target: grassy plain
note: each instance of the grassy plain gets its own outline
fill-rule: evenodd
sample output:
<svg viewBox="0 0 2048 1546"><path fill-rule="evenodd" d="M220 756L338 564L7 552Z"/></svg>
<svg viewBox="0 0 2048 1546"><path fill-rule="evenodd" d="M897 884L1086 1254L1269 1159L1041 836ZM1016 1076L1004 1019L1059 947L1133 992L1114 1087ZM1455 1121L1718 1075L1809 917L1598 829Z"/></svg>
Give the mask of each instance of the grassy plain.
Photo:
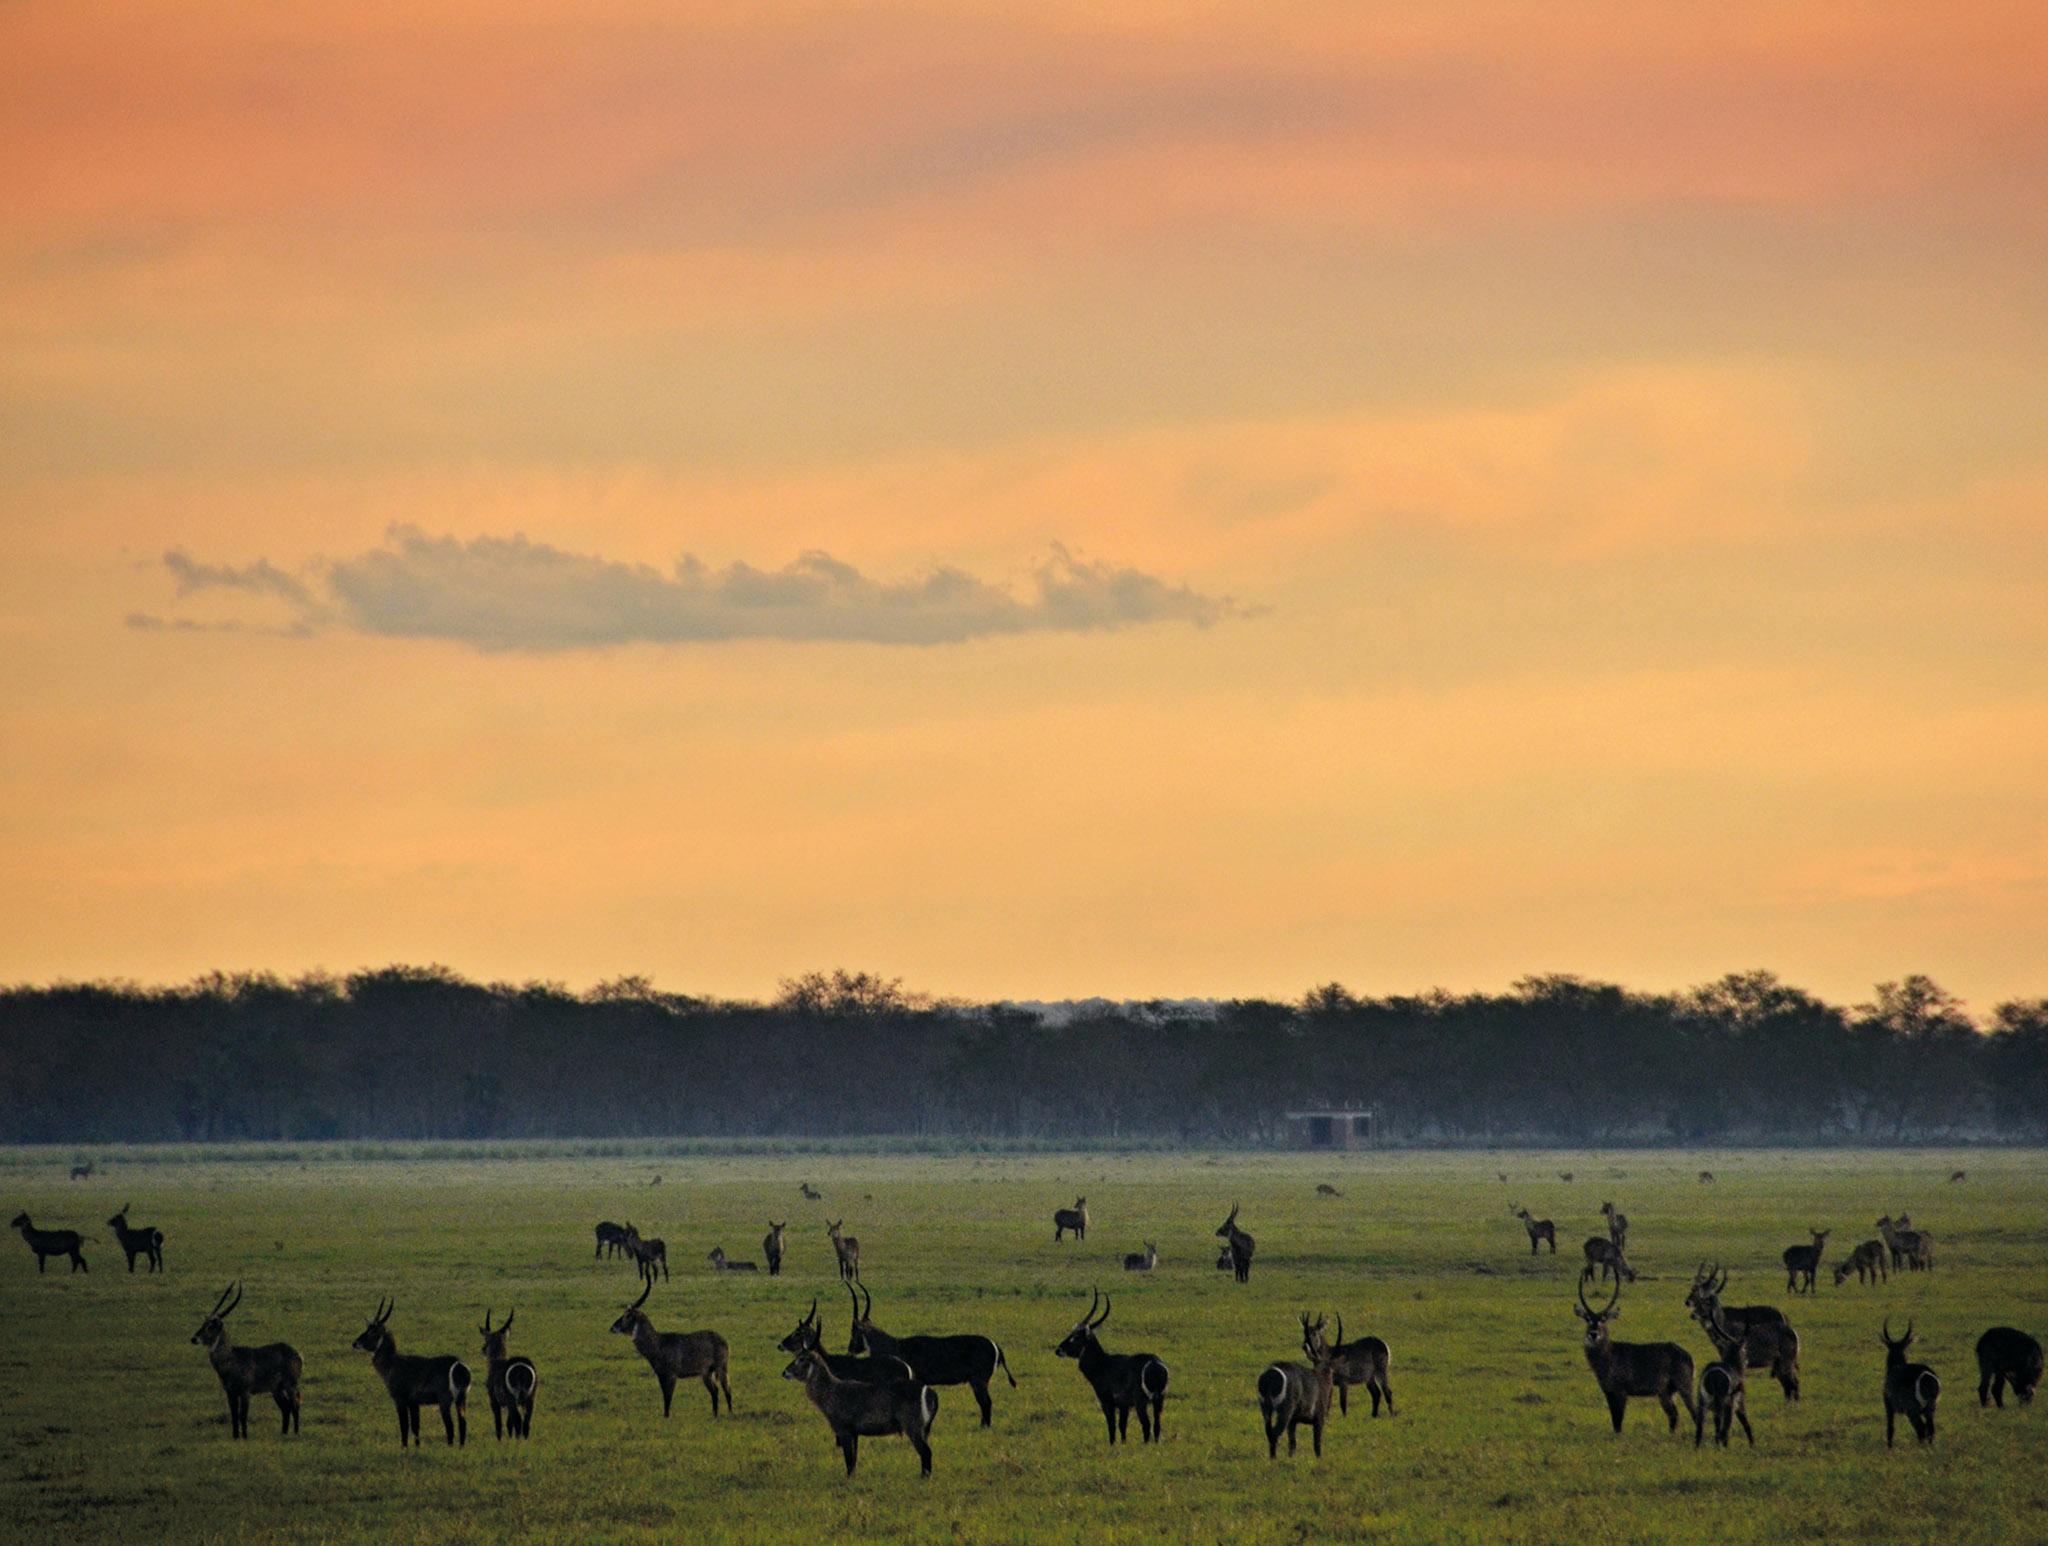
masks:
<svg viewBox="0 0 2048 1546"><path fill-rule="evenodd" d="M504 1159L336 1149L298 1153L117 1151L88 1182L67 1182L68 1154L0 1150L0 1201L87 1234L91 1275L38 1274L18 1239L0 1242L0 1537L24 1540L593 1540L1130 1541L2037 1540L2048 1538L2048 1408L1979 1412L1972 1347L1992 1323L2048 1334L2048 1154L1446 1153L1324 1157L1222 1154L717 1155L529 1150ZM1570 1310L1580 1247L1608 1196L1630 1214L1641 1281L1627 1293L1619 1335L1709 1350L1681 1307L1694 1263L1715 1256L1733 1269L1732 1301L1785 1306L1805 1339L1806 1401L1792 1407L1760 1379L1751 1399L1758 1446L1722 1452L1667 1438L1653 1404L1633 1402L1625 1434L1611 1437ZM1003 1342L1021 1388L996 1387L996 1426L980 1431L966 1390L944 1391L929 1483L901 1439L869 1440L853 1480L773 1345L817 1294L835 1348L847 1330L823 1220L842 1216L861 1239L878 1322L891 1330L981 1330ZM474 1354L483 1309L518 1310L513 1347L536 1358L543 1376L533 1441L496 1443L479 1387L466 1450L400 1451L382 1386L349 1343L385 1291L401 1350ZM1297 1311L1342 1310L1349 1330L1389 1340L1398 1417L1335 1419L1323 1458L1266 1459L1252 1388L1261 1366L1296 1351ZM592 1260L592 1223L626 1218L667 1239L674 1275L648 1306L662 1329L716 1328L732 1342L736 1416L713 1420L693 1383L664 1423L651 1373L609 1324L633 1285L628 1268ZM1112 1450L1075 1366L1049 1354L1098 1284L1115 1292L1106 1346L1158 1351L1173 1369L1163 1445ZM249 1442L231 1443L216 1379L190 1337L221 1284L240 1276L248 1289L231 1327L240 1341L290 1340L306 1359L303 1436L281 1440L269 1401L257 1398ZM1937 1269L1876 1288L1832 1284L1797 1304L1784 1293L1779 1251L1824 1226L1837 1257L1900 1208L1938 1237ZM1945 1377L1941 1434L1933 1450L1883 1448L1878 1323L1917 1319L1924 1355ZM129 1276L102 1220L124 1202L168 1235L164 1276ZM790 1255L781 1279L713 1275L708 1249L756 1258L767 1218L789 1219ZM1233 1201L1260 1244L1248 1288L1215 1270L1212 1232ZM1532 1260L1511 1200L1557 1219L1562 1252ZM1053 1244L1050 1213L1086 1192L1095 1223L1085 1244ZM1118 1267L1148 1237L1162 1250L1149 1279Z"/></svg>

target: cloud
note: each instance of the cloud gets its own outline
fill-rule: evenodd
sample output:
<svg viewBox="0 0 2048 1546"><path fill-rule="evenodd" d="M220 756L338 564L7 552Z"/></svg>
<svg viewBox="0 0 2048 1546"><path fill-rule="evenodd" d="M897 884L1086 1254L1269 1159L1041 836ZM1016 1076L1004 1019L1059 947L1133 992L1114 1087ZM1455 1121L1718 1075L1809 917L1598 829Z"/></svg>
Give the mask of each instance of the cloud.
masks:
<svg viewBox="0 0 2048 1546"><path fill-rule="evenodd" d="M1021 593L949 566L903 581L878 580L823 551L808 551L778 570L738 563L716 569L686 555L669 570L563 550L519 535L462 540L395 525L381 547L312 566L303 580L263 560L240 566L201 563L176 550L164 555L181 597L223 590L282 601L290 613L285 631L308 632L331 627L375 636L448 640L486 651L557 651L645 643L673 644L755 639L930 645L1033 632L1100 632L1160 622L1208 624L1249 613L1230 599L1208 596L1133 568L1080 559L1060 546L1032 571ZM129 626L160 630L188 625L134 613Z"/></svg>

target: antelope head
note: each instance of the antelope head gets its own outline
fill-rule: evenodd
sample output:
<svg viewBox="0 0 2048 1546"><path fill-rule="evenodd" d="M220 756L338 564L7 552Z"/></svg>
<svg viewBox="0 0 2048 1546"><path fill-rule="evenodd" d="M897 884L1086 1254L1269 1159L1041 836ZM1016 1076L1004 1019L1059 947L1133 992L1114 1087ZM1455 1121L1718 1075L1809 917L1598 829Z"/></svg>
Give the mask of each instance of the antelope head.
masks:
<svg viewBox="0 0 2048 1546"><path fill-rule="evenodd" d="M654 1281L650 1278L638 1299L626 1306L610 1328L610 1332L630 1336L634 1335L639 1327L649 1323L642 1309L651 1292Z"/></svg>
<svg viewBox="0 0 2048 1546"><path fill-rule="evenodd" d="M222 1291L215 1304L190 1340L192 1344L211 1348L224 1337L224 1321L241 1300L241 1289L239 1283L232 1283Z"/></svg>
<svg viewBox="0 0 2048 1546"><path fill-rule="evenodd" d="M1054 1349L1056 1356L1078 1359L1095 1340L1095 1332L1109 1317L1111 1303L1095 1290L1090 1309ZM1095 1314L1099 1305L1100 1315Z"/></svg>
<svg viewBox="0 0 2048 1546"><path fill-rule="evenodd" d="M374 1355L392 1340L386 1325L395 1308L395 1300L387 1302L381 1298L378 1312L367 1322L363 1332L352 1343L352 1349L368 1352Z"/></svg>

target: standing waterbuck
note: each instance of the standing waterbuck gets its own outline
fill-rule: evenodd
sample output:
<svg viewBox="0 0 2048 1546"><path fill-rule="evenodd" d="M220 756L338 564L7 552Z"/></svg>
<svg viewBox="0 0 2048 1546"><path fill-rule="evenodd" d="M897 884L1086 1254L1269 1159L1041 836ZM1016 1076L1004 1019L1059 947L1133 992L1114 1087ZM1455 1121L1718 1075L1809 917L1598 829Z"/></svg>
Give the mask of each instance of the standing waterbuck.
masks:
<svg viewBox="0 0 2048 1546"><path fill-rule="evenodd" d="M1896 1420L1901 1414L1907 1418L1920 1443L1932 1443L1935 1436L1936 1408L1941 1387L1939 1378L1927 1364L1907 1361L1907 1350L1915 1338L1912 1321L1898 1340L1891 1337L1887 1317L1881 1336L1887 1355L1883 1392L1886 1415L1886 1448L1893 1446Z"/></svg>
<svg viewBox="0 0 2048 1546"><path fill-rule="evenodd" d="M1557 1246L1555 1225L1551 1219L1535 1219L1527 1209L1518 1204L1511 1204L1510 1213L1521 1220L1528 1234L1532 1256L1539 1254L1539 1241L1548 1241L1552 1255L1556 1253Z"/></svg>
<svg viewBox="0 0 2048 1546"><path fill-rule="evenodd" d="M1881 1241L1871 1240L1856 1247L1847 1258L1832 1269L1835 1285L1839 1288L1852 1272L1864 1283L1889 1282L1886 1264L1887 1250Z"/></svg>
<svg viewBox="0 0 2048 1546"><path fill-rule="evenodd" d="M1000 1346L988 1337L975 1334L891 1336L872 1323L872 1296L862 1285L858 1292L864 1302L855 1304L848 1348L850 1354L890 1355L905 1360L918 1380L933 1386L968 1384L979 1407L981 1427L992 1425L991 1383L996 1369L1001 1368L1013 1389L1017 1384ZM850 1297L856 1293L853 1285L847 1285Z"/></svg>
<svg viewBox="0 0 2048 1546"><path fill-rule="evenodd" d="M1253 1236L1235 1224L1241 1205L1234 1204L1229 1214L1215 1232L1216 1236L1225 1240L1236 1282L1242 1284L1248 1282L1256 1243Z"/></svg>
<svg viewBox="0 0 2048 1546"><path fill-rule="evenodd" d="M1882 1217L1874 1223L1890 1250L1894 1271L1903 1266L1910 1271L1931 1270L1933 1263L1933 1237L1925 1231L1908 1228L1911 1219L1901 1214L1896 1221L1889 1216Z"/></svg>
<svg viewBox="0 0 2048 1546"><path fill-rule="evenodd" d="M624 1248L635 1263L638 1276L651 1285L657 1274L666 1282L669 1276L664 1239L643 1237L629 1221L625 1227Z"/></svg>
<svg viewBox="0 0 2048 1546"><path fill-rule="evenodd" d="M468 1366L455 1355L401 1355L387 1324L396 1304L381 1301L378 1310L352 1345L355 1350L367 1352L396 1409L401 1445L420 1443L420 1408L429 1404L439 1408L448 1445L466 1444L466 1398L473 1379Z"/></svg>
<svg viewBox="0 0 2048 1546"><path fill-rule="evenodd" d="M1801 1399L1800 1340L1781 1310L1768 1306L1727 1307L1719 1300L1728 1280L1724 1269L1701 1262L1684 1304L1703 1328L1708 1328L1718 1314L1730 1329L1742 1332L1745 1338L1746 1368L1765 1370L1779 1382L1786 1400Z"/></svg>
<svg viewBox="0 0 2048 1546"><path fill-rule="evenodd" d="M1333 1381L1341 1413L1348 1415L1348 1388L1353 1385L1365 1385L1371 1400L1371 1415L1377 1417L1383 1399L1390 1417L1395 1411L1389 1380L1390 1351L1386 1343L1376 1336L1369 1336L1347 1343L1344 1339L1341 1311L1337 1319L1335 1340L1326 1344L1323 1335L1325 1317L1319 1312L1313 1324L1304 1326L1303 1344L1305 1353L1313 1363L1322 1357L1326 1345L1333 1369Z"/></svg>
<svg viewBox="0 0 2048 1546"><path fill-rule="evenodd" d="M1268 1365L1258 1377L1256 1389L1265 1437L1269 1445L1269 1458L1276 1458L1279 1439L1284 1431L1291 1456L1297 1450L1297 1429L1305 1424L1311 1427L1313 1451L1319 1459L1333 1391L1334 1367L1329 1347L1324 1346L1320 1356L1313 1356L1309 1366L1285 1360ZM1308 1342L1309 1316L1305 1310L1300 1316L1305 1346Z"/></svg>
<svg viewBox="0 0 2048 1546"><path fill-rule="evenodd" d="M1676 1433L1680 1408L1699 1422L1694 1391L1694 1363L1690 1354L1676 1343L1628 1343L1611 1340L1610 1324L1618 1319L1622 1282L1616 1281L1608 1304L1596 1309L1586 1300L1586 1279L1581 1278L1574 1313L1585 1322L1584 1353L1608 1406L1614 1433L1620 1434L1629 1397L1655 1397L1663 1408L1672 1432Z"/></svg>
<svg viewBox="0 0 2048 1546"><path fill-rule="evenodd" d="M127 1259L128 1270L133 1273L137 1256L147 1256L151 1272L163 1271L163 1232L151 1227L130 1227L127 1217L130 1205L125 1203L122 1208L107 1221Z"/></svg>
<svg viewBox="0 0 2048 1546"><path fill-rule="evenodd" d="M1816 1276L1828 1236L1832 1232L1827 1230L1817 1231L1809 1230L1812 1242L1808 1245L1787 1247L1781 1255L1788 1275L1787 1290L1796 1293L1803 1291L1809 1293L1816 1292Z"/></svg>
<svg viewBox="0 0 2048 1546"><path fill-rule="evenodd" d="M82 1256L82 1237L78 1232L70 1230L42 1230L33 1226L26 1210L11 1221L36 1256L39 1274L45 1271L48 1256L69 1256L72 1273L90 1269Z"/></svg>
<svg viewBox="0 0 2048 1546"><path fill-rule="evenodd" d="M1618 1250L1625 1252L1629 1227L1629 1221L1626 1215L1617 1210L1611 1200L1603 1203L1600 1211L1607 1221L1609 1238Z"/></svg>
<svg viewBox="0 0 2048 1546"><path fill-rule="evenodd" d="M2001 1326L1989 1329L1977 1342L1976 1353L1980 1374L1979 1395L1981 1407L1994 1401L2003 1409L2005 1388L2009 1384L2022 1406L2030 1403L2043 1375L2044 1361L2042 1346L2035 1338L2014 1328Z"/></svg>
<svg viewBox="0 0 2048 1546"><path fill-rule="evenodd" d="M1718 1353L1717 1361L1707 1366L1700 1376L1699 1399L1695 1410L1696 1448L1702 1443L1707 1412L1712 1409L1717 1446L1728 1447L1732 1423L1739 1421L1751 1448L1756 1441L1747 1416L1745 1383L1746 1359L1744 1335L1728 1326L1716 1312L1705 1328Z"/></svg>
<svg viewBox="0 0 2048 1546"><path fill-rule="evenodd" d="M712 1415L717 1416L719 1393L723 1390L728 1414L732 1409L732 1396L728 1380L729 1348L725 1339L716 1332L707 1330L685 1333L663 1333L656 1330L642 1308L655 1286L650 1278L638 1300L626 1307L609 1329L614 1333L628 1336L654 1372L661 1389L664 1419L670 1415L673 1393L679 1378L699 1378L710 1396Z"/></svg>
<svg viewBox="0 0 2048 1546"><path fill-rule="evenodd" d="M890 1355L872 1355L832 1354L826 1351L825 1357L833 1373L841 1379L874 1383L892 1381L909 1381L915 1378L906 1360ZM814 1348L823 1349L822 1327L818 1317L818 1305L815 1297L809 1311L777 1345L780 1350L794 1354L802 1354ZM937 1396L934 1392L933 1402L936 1410Z"/></svg>
<svg viewBox="0 0 2048 1546"><path fill-rule="evenodd" d="M512 1311L494 1331L489 1307L479 1330L482 1336L481 1351L487 1361L486 1389L497 1437L502 1440L508 1427L515 1438L529 1438L538 1383L537 1370L530 1357L507 1354L506 1339L517 1313Z"/></svg>
<svg viewBox="0 0 2048 1546"><path fill-rule="evenodd" d="M839 1275L842 1281L858 1281L860 1277L860 1242L857 1237L843 1234L843 1220L828 1222L826 1228L836 1254Z"/></svg>
<svg viewBox="0 0 2048 1546"><path fill-rule="evenodd" d="M247 1438L251 1396L262 1393L271 1394L281 1414L281 1436L300 1430L302 1359L295 1349L282 1342L249 1348L233 1347L224 1326L226 1318L242 1300L241 1284L233 1283L224 1290L190 1341L204 1348L228 1402L232 1438Z"/></svg>
<svg viewBox="0 0 2048 1546"><path fill-rule="evenodd" d="M763 1239L763 1251L770 1276L779 1276L784 1252L784 1232L788 1223L769 1222L769 1232Z"/></svg>
<svg viewBox="0 0 2048 1546"><path fill-rule="evenodd" d="M1109 1443L1127 1442L1129 1420L1134 1410L1139 1420L1143 1442L1163 1437L1163 1405L1170 1377L1166 1362L1149 1352L1110 1354L1101 1346L1096 1333L1109 1317L1111 1303L1096 1290L1089 1310L1054 1349L1056 1356L1074 1359L1096 1397L1105 1421Z"/></svg>
<svg viewBox="0 0 2048 1546"><path fill-rule="evenodd" d="M1089 1219L1086 1197L1077 1197L1074 1207L1056 1209L1053 1214L1056 1242L1060 1241L1066 1232L1071 1232L1077 1240L1085 1240Z"/></svg>
<svg viewBox="0 0 2048 1546"><path fill-rule="evenodd" d="M847 1476L855 1472L860 1437L902 1434L918 1454L922 1477L929 1477L933 1466L929 1435L937 1414L937 1395L930 1385L915 1380L872 1382L844 1379L835 1374L821 1346L814 1345L798 1353L783 1372L783 1378L803 1381L808 1397L826 1419L843 1454Z"/></svg>

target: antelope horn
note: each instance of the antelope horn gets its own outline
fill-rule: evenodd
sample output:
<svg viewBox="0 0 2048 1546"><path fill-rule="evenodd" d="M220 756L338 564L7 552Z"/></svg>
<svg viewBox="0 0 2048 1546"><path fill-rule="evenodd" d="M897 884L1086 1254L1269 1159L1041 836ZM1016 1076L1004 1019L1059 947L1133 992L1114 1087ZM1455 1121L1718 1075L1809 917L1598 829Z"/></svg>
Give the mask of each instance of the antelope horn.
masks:
<svg viewBox="0 0 2048 1546"><path fill-rule="evenodd" d="M226 1303L235 1285L231 1282L221 1292L217 1298L216 1302L209 1313L209 1317L217 1317Z"/></svg>
<svg viewBox="0 0 2048 1546"><path fill-rule="evenodd" d="M225 1318L240 1302L242 1295L241 1285L238 1280L234 1287L234 1299L227 1304L219 1313L221 1318Z"/></svg>
<svg viewBox="0 0 2048 1546"><path fill-rule="evenodd" d="M1091 1288L1091 1304L1089 1310L1085 1312L1080 1323L1081 1327L1090 1327L1093 1323L1093 1318L1100 1304L1100 1293L1099 1288Z"/></svg>
<svg viewBox="0 0 2048 1546"><path fill-rule="evenodd" d="M1110 1315L1112 1301L1110 1297L1105 1294L1100 1317L1094 1322L1095 1326L1099 1327L1106 1322Z"/></svg>
<svg viewBox="0 0 2048 1546"><path fill-rule="evenodd" d="M484 1321L479 1329L481 1333L487 1336L491 1334L491 1324L492 1312L488 1306L486 1312Z"/></svg>
<svg viewBox="0 0 2048 1546"><path fill-rule="evenodd" d="M500 1334L508 1332L516 1316L516 1308L515 1311L509 1313L505 1320L498 1329Z"/></svg>
<svg viewBox="0 0 2048 1546"><path fill-rule="evenodd" d="M1887 1316L1883 1323L1883 1329L1881 1335L1883 1341L1889 1346L1893 1340L1890 1335L1889 1330L1889 1321Z"/></svg>
<svg viewBox="0 0 2048 1546"><path fill-rule="evenodd" d="M379 1321L380 1325L386 1324L395 1309L395 1298L393 1298L383 1310Z"/></svg>
<svg viewBox="0 0 2048 1546"><path fill-rule="evenodd" d="M653 1281L651 1275L639 1298L630 1305L628 1309L637 1309L645 1303L651 1292Z"/></svg>
<svg viewBox="0 0 2048 1546"><path fill-rule="evenodd" d="M800 1324L805 1325L814 1323L817 1316L818 1302L815 1296L809 1311Z"/></svg>
<svg viewBox="0 0 2048 1546"><path fill-rule="evenodd" d="M863 1283L860 1288L864 1303L863 1304L862 1315L864 1319L871 1319L872 1311L872 1296Z"/></svg>
<svg viewBox="0 0 2048 1546"><path fill-rule="evenodd" d="M843 1284L849 1293L851 1313L855 1321L862 1319L859 1297L854 1285L849 1281Z"/></svg>
<svg viewBox="0 0 2048 1546"><path fill-rule="evenodd" d="M1335 1339L1331 1344L1332 1350L1340 1350L1344 1345L1344 1328L1341 1311L1337 1315L1337 1322Z"/></svg>

